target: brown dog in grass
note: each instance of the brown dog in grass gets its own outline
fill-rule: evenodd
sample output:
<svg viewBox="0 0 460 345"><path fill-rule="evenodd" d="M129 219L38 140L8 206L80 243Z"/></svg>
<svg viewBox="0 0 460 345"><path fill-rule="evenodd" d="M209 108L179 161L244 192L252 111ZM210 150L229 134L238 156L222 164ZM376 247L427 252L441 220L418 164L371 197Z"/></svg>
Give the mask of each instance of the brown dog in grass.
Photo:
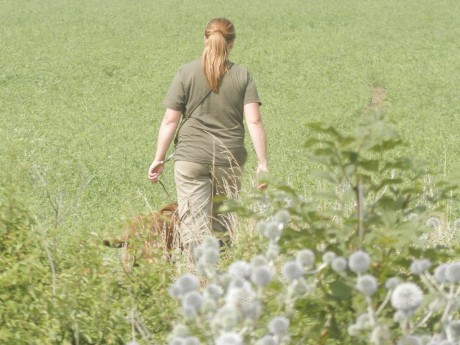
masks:
<svg viewBox="0 0 460 345"><path fill-rule="evenodd" d="M105 246L117 248L123 248L122 262L125 267L135 265L141 259L152 259L155 251L162 253L169 260L171 260L171 252L177 240L176 236L177 220L177 203L173 203L167 205L160 209L151 213L138 215L128 223L124 231L119 239L102 241Z"/></svg>

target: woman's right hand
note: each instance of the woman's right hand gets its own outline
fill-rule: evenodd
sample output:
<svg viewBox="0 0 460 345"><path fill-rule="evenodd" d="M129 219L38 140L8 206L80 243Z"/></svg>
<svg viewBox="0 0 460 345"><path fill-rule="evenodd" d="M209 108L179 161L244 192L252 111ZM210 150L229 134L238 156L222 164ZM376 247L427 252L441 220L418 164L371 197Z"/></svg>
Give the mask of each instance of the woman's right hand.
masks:
<svg viewBox="0 0 460 345"><path fill-rule="evenodd" d="M259 164L256 170L257 189L260 191L261 191L265 190L268 186L267 182L264 181L264 177L265 178L268 176L269 172L267 166L264 164Z"/></svg>
<svg viewBox="0 0 460 345"><path fill-rule="evenodd" d="M152 183L156 183L159 181L159 177L162 173L164 169L164 161L162 161L154 160L150 166L148 172L148 178Z"/></svg>

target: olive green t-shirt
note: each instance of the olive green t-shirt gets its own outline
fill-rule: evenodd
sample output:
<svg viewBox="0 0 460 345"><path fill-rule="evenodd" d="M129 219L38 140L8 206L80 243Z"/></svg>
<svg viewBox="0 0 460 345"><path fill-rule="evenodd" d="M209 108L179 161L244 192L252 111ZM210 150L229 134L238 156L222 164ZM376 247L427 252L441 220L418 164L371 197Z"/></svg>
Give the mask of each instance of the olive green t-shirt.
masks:
<svg viewBox="0 0 460 345"><path fill-rule="evenodd" d="M246 160L247 154L244 144L244 137L245 133L243 124L244 110L244 105L251 103L257 103L261 104L254 81L246 68L230 63L231 66L221 79L221 83L217 93L211 92L200 105L196 106L210 90L209 85L202 70L200 60L196 60L182 66L176 75L168 91L164 102L166 107L174 110L181 111L184 117L190 110L196 107L191 116L180 129L176 149L175 160L186 161L204 164L212 164L220 166L228 166L236 161L242 167Z"/></svg>

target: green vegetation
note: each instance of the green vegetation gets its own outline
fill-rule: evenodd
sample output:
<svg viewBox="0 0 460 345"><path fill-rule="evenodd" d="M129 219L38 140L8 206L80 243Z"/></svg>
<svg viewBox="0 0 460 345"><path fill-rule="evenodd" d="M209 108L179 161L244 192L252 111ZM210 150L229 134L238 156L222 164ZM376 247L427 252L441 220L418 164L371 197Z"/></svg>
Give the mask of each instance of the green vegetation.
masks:
<svg viewBox="0 0 460 345"><path fill-rule="evenodd" d="M374 229L366 238L398 251L420 234L410 231L396 241L390 225L417 210L423 221L434 215L440 219L439 231L429 238L435 245L458 244L453 222L459 215L459 203L452 199L455 182L435 183L458 173L460 166L458 81L460 70L459 26L460 8L458 1L338 1L250 1L130 1L124 0L102 1L0 0L0 190L1 194L0 221L0 342L46 344L121 344L132 339L131 333L151 332L151 339L162 343L172 324L175 304L165 293L177 268L159 261L141 263L133 272L122 272L117 251L101 247L102 238L118 236L128 218L165 205L173 199L159 186L148 182L145 174L153 156L158 126L164 112L162 101L170 81L180 65L201 55L203 27L211 17L226 16L234 22L238 34L232 60L249 68L257 81L269 140L270 170L276 180L272 185L298 199L300 208L289 210L301 224L287 232L283 245L286 252L309 243L312 228L318 245L331 245L329 235L341 234L339 253L358 245L351 233L358 225L352 221L338 228L322 222L322 215L301 202L319 197L316 191L342 191L344 181L332 179L336 171L323 171L320 176L312 174L326 161L334 169L344 165L352 146L364 138L370 144L376 131L357 133L353 143L346 140L364 119L383 111L402 137L385 148L392 151L386 161L402 157L414 158L413 165L395 162L401 180L388 181L391 169L367 157L351 162L372 176L381 175L369 185L370 200L382 191L380 183L392 183L392 194L377 206L388 210L387 218L375 212L365 225ZM343 216L353 214L353 205L324 194L316 205L323 211L332 209ZM331 305L323 297L304 302L299 309L308 311L313 304L326 319ZM243 201L250 202L253 191L250 186L255 162L252 154L247 165ZM243 241L229 254L237 258L251 253L258 243ZM162 177L168 192L174 194L171 165ZM301 329L307 325L322 331L306 314L305 318L294 322ZM437 199L429 199L428 185L446 192ZM432 250L427 257L443 261L451 254ZM424 252L412 251L395 264L406 267L410 257ZM404 195L421 196L419 203L404 204ZM327 161L338 144L341 160ZM270 205L278 207L277 195ZM416 159L428 162L422 166Z"/></svg>

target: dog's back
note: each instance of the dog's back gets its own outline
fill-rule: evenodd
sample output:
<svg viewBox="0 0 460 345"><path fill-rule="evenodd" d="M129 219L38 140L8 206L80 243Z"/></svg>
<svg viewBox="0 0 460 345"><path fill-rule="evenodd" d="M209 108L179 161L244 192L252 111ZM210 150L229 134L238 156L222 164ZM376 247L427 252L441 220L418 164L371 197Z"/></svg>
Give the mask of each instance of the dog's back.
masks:
<svg viewBox="0 0 460 345"><path fill-rule="evenodd" d="M177 203L173 203L167 205L160 209L151 213L138 215L128 223L120 238L112 240L104 240L103 244L109 247L120 248L127 248L135 242L142 242L144 246L148 246L160 248L168 252L172 250L174 246L177 222Z"/></svg>

